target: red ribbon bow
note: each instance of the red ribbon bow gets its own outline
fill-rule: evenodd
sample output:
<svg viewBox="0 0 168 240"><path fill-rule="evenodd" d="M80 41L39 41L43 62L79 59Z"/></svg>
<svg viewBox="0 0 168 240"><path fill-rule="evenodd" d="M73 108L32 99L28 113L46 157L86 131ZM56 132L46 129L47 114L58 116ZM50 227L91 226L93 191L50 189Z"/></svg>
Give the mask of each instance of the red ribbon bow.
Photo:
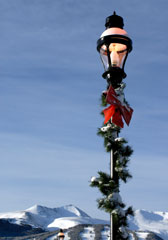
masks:
<svg viewBox="0 0 168 240"><path fill-rule="evenodd" d="M107 103L112 104L107 108L103 110L103 111L105 118L104 124L108 122L111 119L112 122L116 125L122 128L123 128L124 125L122 117L125 121L127 125L129 125L132 115L133 111L134 110L125 103L121 103L121 102L118 98L116 93L112 86L110 84L109 90L108 88L106 99Z"/></svg>

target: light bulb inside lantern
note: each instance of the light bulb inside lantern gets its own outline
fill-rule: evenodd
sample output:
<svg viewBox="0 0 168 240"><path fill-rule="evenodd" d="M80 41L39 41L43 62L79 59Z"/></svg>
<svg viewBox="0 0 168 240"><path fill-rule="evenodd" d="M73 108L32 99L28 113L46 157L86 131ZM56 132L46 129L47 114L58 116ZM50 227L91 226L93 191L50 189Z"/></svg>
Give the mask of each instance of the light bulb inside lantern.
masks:
<svg viewBox="0 0 168 240"><path fill-rule="evenodd" d="M126 52L127 48L126 45L117 43L111 43L109 47L111 62L112 67L121 67L124 59L125 57Z"/></svg>
<svg viewBox="0 0 168 240"><path fill-rule="evenodd" d="M113 67L119 67L119 57L118 53L114 50L113 50L110 55L111 61L112 68Z"/></svg>

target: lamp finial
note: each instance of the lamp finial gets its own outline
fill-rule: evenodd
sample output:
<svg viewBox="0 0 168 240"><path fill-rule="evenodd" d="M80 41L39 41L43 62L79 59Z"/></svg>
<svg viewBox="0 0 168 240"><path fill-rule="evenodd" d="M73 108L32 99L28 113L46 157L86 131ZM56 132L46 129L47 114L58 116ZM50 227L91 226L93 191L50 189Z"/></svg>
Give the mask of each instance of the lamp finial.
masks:
<svg viewBox="0 0 168 240"><path fill-rule="evenodd" d="M121 16L116 15L116 12L114 11L113 15L110 16L106 18L106 22L105 25L106 29L109 28L110 28L114 27L123 29L124 24L123 19Z"/></svg>

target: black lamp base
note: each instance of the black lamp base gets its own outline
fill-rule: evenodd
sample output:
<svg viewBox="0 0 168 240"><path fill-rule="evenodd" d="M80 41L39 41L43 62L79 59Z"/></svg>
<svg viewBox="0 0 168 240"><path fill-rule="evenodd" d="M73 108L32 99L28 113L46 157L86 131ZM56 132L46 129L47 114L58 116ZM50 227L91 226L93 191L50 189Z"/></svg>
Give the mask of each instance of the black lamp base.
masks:
<svg viewBox="0 0 168 240"><path fill-rule="evenodd" d="M114 67L110 69L103 73L102 77L107 80L108 84L112 85L112 86L114 89L119 87L123 79L126 78L127 75L126 74L123 70L124 69L122 69L118 67Z"/></svg>

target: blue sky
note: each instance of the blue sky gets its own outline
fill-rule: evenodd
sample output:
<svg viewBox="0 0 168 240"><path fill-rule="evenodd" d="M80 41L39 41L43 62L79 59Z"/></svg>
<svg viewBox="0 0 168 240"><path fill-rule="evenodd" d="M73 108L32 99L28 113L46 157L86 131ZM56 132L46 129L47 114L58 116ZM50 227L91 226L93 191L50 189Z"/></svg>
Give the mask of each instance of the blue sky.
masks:
<svg viewBox="0 0 168 240"><path fill-rule="evenodd" d="M167 14L168 2L161 0L146 1L128 0L111 1L93 0L48 0L0 0L0 110L1 114L0 123L0 212L12 211L25 209L35 204L45 205L49 207L56 207L68 204L74 204L94 217L108 219L109 216L102 211L98 210L96 200L100 195L97 190L89 187L89 180L100 170L109 172L109 155L105 152L102 139L96 135L97 130L102 124L100 101L101 92L106 89L106 81L102 79L103 67L96 49L96 41L104 30L105 18L115 11L124 18L125 28L133 41L133 50L129 56L126 65L127 78L124 80L127 84L125 91L126 98L134 110L133 118L129 127L126 126L120 135L126 137L134 151L129 168L134 178L121 186L121 195L127 204L137 208L152 210L168 211L167 207L168 191L167 185L168 179L168 149L167 145L168 133L167 91L168 87L167 75L168 55L167 31L168 19Z"/></svg>

